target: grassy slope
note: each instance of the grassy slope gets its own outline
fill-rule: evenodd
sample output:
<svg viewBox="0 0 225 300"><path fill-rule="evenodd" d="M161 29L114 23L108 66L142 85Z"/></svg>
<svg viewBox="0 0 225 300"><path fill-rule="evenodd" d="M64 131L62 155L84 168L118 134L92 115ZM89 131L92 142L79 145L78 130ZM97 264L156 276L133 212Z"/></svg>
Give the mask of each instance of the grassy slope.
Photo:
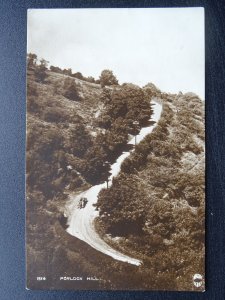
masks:
<svg viewBox="0 0 225 300"><path fill-rule="evenodd" d="M90 83L74 78L73 78L77 85L81 101L72 101L63 96L63 84L65 79L69 77L61 74L48 71L48 76L46 80L46 84L39 83L35 82L33 71L28 71L27 82L28 85L35 85L38 91L38 105L40 109L36 113L28 114L28 121L34 122L41 123L47 126L52 125L51 122L46 122L44 115L45 111L49 108L56 107L61 113L65 114L66 118L66 123L70 126L74 125L72 120L74 112L83 118L85 124L90 126L94 126L94 122L95 118L97 112L103 108L99 100L102 90L99 84ZM97 130L95 127L91 130Z"/></svg>

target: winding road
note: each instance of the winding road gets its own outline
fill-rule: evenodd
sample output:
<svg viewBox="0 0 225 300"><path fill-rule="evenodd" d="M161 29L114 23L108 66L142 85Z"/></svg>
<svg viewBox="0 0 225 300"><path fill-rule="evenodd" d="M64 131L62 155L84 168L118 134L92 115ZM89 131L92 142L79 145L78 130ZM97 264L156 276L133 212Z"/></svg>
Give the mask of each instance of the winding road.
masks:
<svg viewBox="0 0 225 300"><path fill-rule="evenodd" d="M126 262L137 266L141 265L142 261L125 255L118 251L114 249L105 242L101 238L95 230L94 224L94 220L100 213L94 209L96 208L92 205L97 203L98 195L101 189L106 188L106 183L93 186L87 190L72 198L67 205L66 210L66 214L68 218L68 225L67 232L72 235L85 242L95 249L105 254L110 256L116 260ZM147 127L142 128L139 133L136 137L136 142L137 144L145 138L149 134L150 134L156 125L160 118L162 110L162 105L155 100L150 101L153 105L153 112L152 116L150 120L156 122L152 125ZM130 154L134 149L132 151L124 152L116 161L111 167L111 175L109 179L109 187L112 183L112 178L118 175L122 163ZM84 208L79 208L79 202L82 197L87 198L88 202ZM133 137L128 144L135 145L135 137Z"/></svg>

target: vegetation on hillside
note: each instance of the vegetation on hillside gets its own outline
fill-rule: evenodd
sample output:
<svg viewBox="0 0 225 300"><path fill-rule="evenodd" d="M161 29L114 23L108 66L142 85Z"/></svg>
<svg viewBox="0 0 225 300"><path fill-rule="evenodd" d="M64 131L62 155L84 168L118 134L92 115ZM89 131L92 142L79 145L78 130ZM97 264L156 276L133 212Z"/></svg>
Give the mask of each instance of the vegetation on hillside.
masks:
<svg viewBox="0 0 225 300"><path fill-rule="evenodd" d="M30 288L44 287L44 283L37 282L36 276L47 276L46 287L69 288L91 288L134 289L194 289L192 279L195 273L204 274L204 114L202 101L194 94L167 95L150 83L143 88L130 84L119 85L117 79L110 70L103 70L98 80L91 77L85 77L79 72L73 73L71 69L63 69L49 65L46 60L38 60L37 55L29 53L27 64L27 216L27 258L28 284ZM63 212L67 194L73 192L78 193L93 185L107 180L110 171L108 163L113 163L126 147L131 135L137 134L142 126L148 125L152 110L149 100L154 98L163 103L163 112L159 122L152 133L136 146L135 151L123 162L119 176L114 179L111 187L100 192L97 205L100 215L96 223L96 227L106 241L123 252L141 258L144 262L142 266L136 267L116 261L94 250L84 243L66 233ZM64 282L58 280L59 276L94 276L104 279L98 282Z"/></svg>
<svg viewBox="0 0 225 300"><path fill-rule="evenodd" d="M98 223L101 229L102 236L106 238L105 234L110 234L112 238L107 235L106 240L122 251L142 257L151 267L155 277L159 277L158 288L163 288L165 280L172 281L175 289L193 289L192 277L196 273L204 274L204 126L203 122L204 116L203 103L197 96L190 94L175 96L167 96L163 101L163 113L157 126L152 133L136 146L136 150L122 163L120 176L115 178L111 187L100 192L97 206L100 212ZM113 242L113 236L117 236L117 243ZM120 237L118 245L118 236Z"/></svg>
<svg viewBox="0 0 225 300"><path fill-rule="evenodd" d="M131 85L104 87L104 89L98 84L78 79L65 72L55 72L54 68L48 69L48 62L42 59L40 62L35 54L28 54L27 85L27 170L27 244L28 272L31 284L36 280L35 275L42 274L50 275L52 271L52 265L58 265L59 273L61 262L60 255L68 256L68 251L55 229L59 221L63 224L63 207L69 192L83 190L92 184L100 183L106 180L109 175L109 166L106 161L113 162L126 146L130 133L134 132L133 123L137 118L142 125L150 117L151 111L150 104L142 90L138 87ZM108 118L110 122L108 128L101 123L103 118ZM75 260L65 259L65 269L68 264L76 264ZM142 105L138 114L134 114L138 105Z"/></svg>

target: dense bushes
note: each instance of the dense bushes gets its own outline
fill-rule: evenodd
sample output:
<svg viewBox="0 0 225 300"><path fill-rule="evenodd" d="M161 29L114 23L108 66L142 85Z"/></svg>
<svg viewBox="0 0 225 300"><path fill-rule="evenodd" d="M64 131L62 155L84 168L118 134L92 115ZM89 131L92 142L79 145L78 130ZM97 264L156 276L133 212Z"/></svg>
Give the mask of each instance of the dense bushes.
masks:
<svg viewBox="0 0 225 300"><path fill-rule="evenodd" d="M132 252L137 255L141 252L155 275L158 287L166 287L166 278L173 282L174 286L181 289L192 288L191 281L194 273L204 274L204 176L201 155L205 153L201 142L204 135L204 128L203 119L197 122L195 111L198 117L203 110L202 103L195 99L184 95L169 100L169 104L166 100L163 105L163 112L157 126L150 135L137 145L135 150L123 163L121 167L122 173L114 179L111 188L102 191L99 195L97 206L100 212L100 218L98 222L104 232L125 237L125 239L120 239L119 249L125 251ZM191 167L187 167L184 163L188 158L191 163ZM135 222L130 223L130 218ZM193 100L194 106L191 105Z"/></svg>
<svg viewBox="0 0 225 300"><path fill-rule="evenodd" d="M72 149L72 153L76 156L79 157L83 157L87 150L93 146L93 142L90 135L89 134L85 127L82 123L77 123L70 131L70 136L69 140L70 144L70 149Z"/></svg>
<svg viewBox="0 0 225 300"><path fill-rule="evenodd" d="M142 89L132 84L124 84L119 88L113 89L111 93L105 89L102 96L102 100L107 106L107 110L100 116L100 120L106 118L108 123L108 116L109 116L112 124L117 118L123 118L126 122L126 124L128 131L133 129L129 127L132 127L132 121L137 120L140 125L144 125L149 120L151 112L151 108L149 102L150 98L146 98L144 93ZM111 123L106 126L111 128Z"/></svg>
<svg viewBox="0 0 225 300"><path fill-rule="evenodd" d="M97 207L100 208L100 213L101 221L107 224L106 232L110 232L114 235L123 235L127 236L129 234L141 234L143 227L145 219L146 196L139 187L136 182L135 177L126 178L123 174L114 180L112 188L108 190L103 190L100 192ZM138 201L141 197L142 201Z"/></svg>
<svg viewBox="0 0 225 300"><path fill-rule="evenodd" d="M109 167L110 166L104 163L107 161L107 156L105 151L104 150L101 145L96 142L95 141L95 145L89 149L88 150L85 156L85 160L86 162L83 170L86 180L92 184L97 184L97 183L105 181L108 177Z"/></svg>
<svg viewBox="0 0 225 300"><path fill-rule="evenodd" d="M108 160L113 161L115 157L119 155L128 141L128 134L137 134L139 131L141 126L147 125L152 111L150 106L149 99L146 99L144 94L142 90L138 87L131 84L125 84L119 88L115 89L111 91L104 89L101 97L101 100L104 104L106 108L103 112L99 117L97 123L98 125L106 130L104 134L101 135L97 138L98 144L101 144L104 151L105 151ZM139 127L134 125L134 121L138 121Z"/></svg>

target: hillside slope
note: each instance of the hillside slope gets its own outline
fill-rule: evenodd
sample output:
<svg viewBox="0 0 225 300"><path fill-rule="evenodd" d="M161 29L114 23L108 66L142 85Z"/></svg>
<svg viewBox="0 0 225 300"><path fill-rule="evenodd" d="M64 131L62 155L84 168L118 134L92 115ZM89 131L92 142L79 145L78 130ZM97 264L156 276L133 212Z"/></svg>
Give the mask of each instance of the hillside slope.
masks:
<svg viewBox="0 0 225 300"><path fill-rule="evenodd" d="M34 65L27 70L27 167L26 171L27 249L27 284L29 288L75 289L133 289L204 290L204 285L196 288L193 284L193 275L204 274L204 161L205 156L204 141L204 103L196 95L189 93L179 95L162 93L151 83L142 88L132 84L104 86L45 69L45 76L40 78L40 69ZM64 214L68 201L68 196L77 195L108 180L110 175L110 167L123 152L129 152L132 148L131 154L123 161L119 175L113 178L111 187L100 191L96 207L100 214L95 223L95 229L104 241L123 254L140 259L144 263L136 267L116 260L95 250L82 241L69 235L66 231L67 221ZM153 125L149 121L153 111L150 99L162 103L163 111L160 119L153 131L134 147L128 142L144 128ZM68 281L60 280L61 276L92 277L97 279ZM37 276L45 276L47 281L37 281Z"/></svg>
<svg viewBox="0 0 225 300"><path fill-rule="evenodd" d="M144 260L145 270L148 274L148 268L152 269L157 283L156 288L163 289L168 281L168 289L172 288L180 290L191 289L195 290L193 283L193 274L204 274L204 211L205 207L204 180L205 163L204 134L204 103L195 95L191 93L175 95L161 94L157 93L155 100L163 102L163 111L161 119L152 134L146 137L144 141L137 145L135 151L122 165L120 175L114 181L113 185L110 189L102 191L99 196L98 205L100 216L97 226L102 233L102 237L113 246L125 253L130 253Z"/></svg>
<svg viewBox="0 0 225 300"><path fill-rule="evenodd" d="M80 192L95 184L103 182L107 179L110 166L122 152L132 134L138 130L133 124L135 119L143 126L152 114L148 95L140 88L131 84L101 87L100 84L92 83L65 75L46 70L44 78L40 77L40 68L32 65L27 74L27 146L26 150L27 158L26 178L27 258L28 288L44 288L45 285L59 288L74 287L74 282L59 282L60 274L74 275L74 268L80 274L105 278L97 286L116 286L118 279L112 277L109 270L113 268L117 269L117 265L111 258L98 258L99 254L68 235L65 231L66 225L66 220L63 213L68 194ZM90 288L96 287L96 282L76 282L79 287ZM43 274L48 278L48 282L38 282L36 277ZM106 267L104 273L98 262L100 259ZM91 253L91 259L87 254ZM79 260L79 267L76 266Z"/></svg>

